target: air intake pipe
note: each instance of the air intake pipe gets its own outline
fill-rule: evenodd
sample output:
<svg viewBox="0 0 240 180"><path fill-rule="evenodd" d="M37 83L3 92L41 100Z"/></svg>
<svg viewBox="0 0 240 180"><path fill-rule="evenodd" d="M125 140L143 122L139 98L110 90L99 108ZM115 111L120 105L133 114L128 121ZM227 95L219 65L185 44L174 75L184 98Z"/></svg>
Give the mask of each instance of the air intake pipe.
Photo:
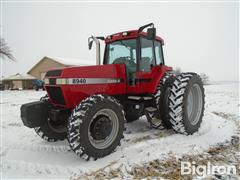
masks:
<svg viewBox="0 0 240 180"><path fill-rule="evenodd" d="M99 39L102 40L106 39L103 37L96 37L92 36L88 38L88 43L89 51L92 47L93 40L96 44L96 65L101 65L101 61L100 48L100 43Z"/></svg>

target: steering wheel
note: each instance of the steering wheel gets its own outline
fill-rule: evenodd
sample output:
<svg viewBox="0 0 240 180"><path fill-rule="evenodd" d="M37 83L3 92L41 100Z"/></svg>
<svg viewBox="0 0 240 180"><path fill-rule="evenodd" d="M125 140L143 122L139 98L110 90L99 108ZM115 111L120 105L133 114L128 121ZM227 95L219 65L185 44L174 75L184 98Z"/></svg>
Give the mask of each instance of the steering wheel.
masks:
<svg viewBox="0 0 240 180"><path fill-rule="evenodd" d="M134 69L136 68L136 63L132 60L130 56L125 56L127 57L121 57L114 60L113 64L125 64L127 68ZM135 70L130 70L133 71Z"/></svg>

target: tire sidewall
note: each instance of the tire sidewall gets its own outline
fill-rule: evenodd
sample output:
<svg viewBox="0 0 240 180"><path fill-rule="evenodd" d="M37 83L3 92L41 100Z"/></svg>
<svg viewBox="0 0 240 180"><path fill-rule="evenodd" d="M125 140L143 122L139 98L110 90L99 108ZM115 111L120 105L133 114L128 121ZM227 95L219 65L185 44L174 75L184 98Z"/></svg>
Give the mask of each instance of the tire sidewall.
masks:
<svg viewBox="0 0 240 180"><path fill-rule="evenodd" d="M204 110L204 92L203 85L201 79L197 76L192 76L188 82L188 83L185 90L183 101L183 122L185 129L185 131L189 134L191 134L197 131L199 128L201 124ZM187 114L187 107L188 103L187 101L189 93L194 84L198 84L201 90L202 96L202 103L201 112L198 123L194 125L191 124Z"/></svg>
<svg viewBox="0 0 240 180"><path fill-rule="evenodd" d="M84 147L84 151L87 151L90 156L95 156L97 153L99 157L102 157L110 153L111 153L112 149L114 149L118 146L123 134L124 126L124 117L121 111L121 110L116 103L114 103L106 99L103 99L103 100L96 103L90 108L92 109L88 109L85 114L80 125L79 133L80 135L80 140L79 140L82 147ZM92 119L97 112L102 109L109 109L113 110L116 114L118 118L118 122L119 126L117 135L116 136L111 145L104 149L98 149L92 145L88 137L88 130Z"/></svg>

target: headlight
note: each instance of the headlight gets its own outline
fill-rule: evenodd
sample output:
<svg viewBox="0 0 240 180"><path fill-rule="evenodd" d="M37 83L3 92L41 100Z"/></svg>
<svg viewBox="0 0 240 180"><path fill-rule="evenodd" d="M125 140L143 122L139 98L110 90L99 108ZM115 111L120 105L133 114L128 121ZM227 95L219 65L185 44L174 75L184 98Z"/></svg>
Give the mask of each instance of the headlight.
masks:
<svg viewBox="0 0 240 180"><path fill-rule="evenodd" d="M49 79L47 78L44 79L44 84L47 85L45 84L49 84Z"/></svg>
<svg viewBox="0 0 240 180"><path fill-rule="evenodd" d="M56 84L58 85L67 84L67 79L63 78L64 79L56 79Z"/></svg>

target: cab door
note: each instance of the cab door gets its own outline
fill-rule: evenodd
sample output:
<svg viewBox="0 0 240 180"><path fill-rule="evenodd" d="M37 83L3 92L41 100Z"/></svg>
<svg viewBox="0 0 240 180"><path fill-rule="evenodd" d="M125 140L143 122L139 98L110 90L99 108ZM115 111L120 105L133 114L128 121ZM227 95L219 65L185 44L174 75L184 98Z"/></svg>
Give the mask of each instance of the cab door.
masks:
<svg viewBox="0 0 240 180"><path fill-rule="evenodd" d="M137 69L135 77L135 83L130 86L127 88L129 93L140 94L154 93L156 84L156 82L157 84L165 71L163 66L164 64L162 51L162 47L160 42L155 40L150 40L144 37L140 37L138 40L138 44L137 65Z"/></svg>

